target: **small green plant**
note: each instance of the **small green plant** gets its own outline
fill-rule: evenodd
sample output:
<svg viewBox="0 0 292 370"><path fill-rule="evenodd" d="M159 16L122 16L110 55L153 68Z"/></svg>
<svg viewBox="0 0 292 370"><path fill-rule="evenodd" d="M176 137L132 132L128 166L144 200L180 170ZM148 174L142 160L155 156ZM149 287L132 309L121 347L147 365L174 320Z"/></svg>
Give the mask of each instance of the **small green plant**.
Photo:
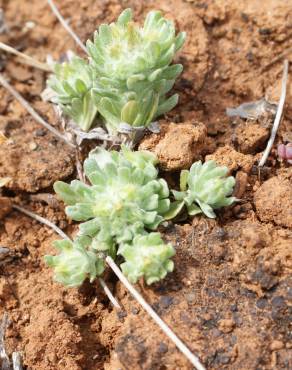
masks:
<svg viewBox="0 0 292 370"><path fill-rule="evenodd" d="M182 204L186 205L189 215L195 215L203 212L207 216L214 219L216 216L214 209L218 209L232 204L237 199L231 196L235 183L235 180L233 176L225 177L228 172L228 168L224 166L217 166L215 161L210 161L203 163L200 161L195 163L191 166L190 171L184 169L181 173L180 180L180 191L172 191L175 199Z"/></svg>
<svg viewBox="0 0 292 370"><path fill-rule="evenodd" d="M109 152L100 148L95 149L84 162L84 172L92 185L88 185L76 180L72 181L70 185L63 182L56 182L54 188L59 197L67 204L66 213L71 219L82 222L79 227L78 239L72 244L57 245L62 253L56 257L46 257L47 262L55 269L55 279L67 285L79 285L88 276L92 277L102 271L97 255L109 255L115 259L117 253L123 255L126 262L121 267L133 282L144 275L148 283L156 281L163 277L173 266L169 259L174 253L173 247L164 244L157 233L148 234L148 231L155 230L164 219L166 214L168 218L175 216L178 210L171 206L168 186L164 179L158 179L158 171L155 166L157 159L152 153L145 151L133 152L124 146L120 152L113 151ZM131 265L133 268L134 254L141 252L141 258L140 265L135 266L135 271L131 272ZM78 257L80 255L81 273L76 276L70 276L78 263ZM146 246L154 240L156 244L146 251ZM84 237L88 244L80 245L79 239ZM95 264L88 264L91 257ZM92 268L98 263L99 269Z"/></svg>
<svg viewBox="0 0 292 370"><path fill-rule="evenodd" d="M227 167L219 167L212 161L206 162L203 166L200 161L192 165L190 171L182 171L181 178L181 191L172 191L176 201L171 202L169 189L166 181L158 177L157 160L152 153L145 151L134 152L123 146L120 152L97 148L90 153L84 164L84 171L91 184L87 184L73 179L70 185L59 181L55 183L54 188L56 192L66 205L66 214L72 219L80 222L78 234L74 242L66 241L57 242L56 246L61 253L56 256L46 256L46 261L48 265L54 268L56 280L68 286L78 286L88 277L91 281L97 276L103 273L104 267L104 258L109 255L113 258L120 254L124 259L121 268L131 282L135 282L143 276L148 284L154 283L165 277L167 273L173 270L174 265L171 259L175 252L171 244L164 243L159 233L153 232L164 221L175 217L186 204L190 216L203 212L209 217L215 217L214 209L229 205L236 199L230 196L235 182L233 177L226 178Z"/></svg>
<svg viewBox="0 0 292 370"><path fill-rule="evenodd" d="M55 276L56 281L70 287L81 285L84 280L88 277L91 282L99 275L103 274L104 268L104 263L103 259L99 258L96 253L90 250L91 239L87 237L79 237L73 242L66 240L59 240L54 242L54 245L60 254L56 256L45 256L45 261L47 265L54 268Z"/></svg>
<svg viewBox="0 0 292 370"><path fill-rule="evenodd" d="M59 105L65 114L69 117L84 131L88 131L93 123L97 113L97 109L92 94L92 90L95 85L95 73L93 68L84 60L76 56L74 56L70 61L62 64L55 64L54 69L54 75L52 75L48 81L48 85L55 93L52 99L52 102Z"/></svg>
<svg viewBox="0 0 292 370"><path fill-rule="evenodd" d="M166 244L163 242L159 233L151 233L144 235L136 235L131 243L124 243L119 247L118 254L122 255L126 262L121 264L121 268L131 282L136 282L139 278L144 276L147 284L151 284L164 278L168 272L173 272L174 264L170 258L174 256L175 252L171 244Z"/></svg>
<svg viewBox="0 0 292 370"><path fill-rule="evenodd" d="M86 61L76 57L67 63L55 66L55 75L49 80L48 84L55 93L54 102L60 105L64 112L68 116L86 132L90 129L98 112L103 120L105 126L109 133L116 135L123 126L138 127L146 127L159 116L169 111L177 104L178 95L166 96L173 86L176 79L183 69L181 64L170 65L176 52L182 47L185 39L185 33L175 34L175 28L173 22L165 19L159 11L151 11L145 19L144 26L140 27L133 22L131 9L125 9L116 22L109 25L102 24L95 33L93 42L87 40L87 48L90 58Z"/></svg>

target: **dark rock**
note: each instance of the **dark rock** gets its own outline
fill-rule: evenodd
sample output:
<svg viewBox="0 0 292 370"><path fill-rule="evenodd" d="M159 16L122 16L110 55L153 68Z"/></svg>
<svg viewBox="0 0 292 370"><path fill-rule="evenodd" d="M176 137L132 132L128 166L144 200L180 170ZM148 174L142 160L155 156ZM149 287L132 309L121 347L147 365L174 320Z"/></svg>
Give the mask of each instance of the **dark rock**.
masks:
<svg viewBox="0 0 292 370"><path fill-rule="evenodd" d="M158 347L158 352L161 353L166 353L168 351L168 347L165 343L161 342Z"/></svg>

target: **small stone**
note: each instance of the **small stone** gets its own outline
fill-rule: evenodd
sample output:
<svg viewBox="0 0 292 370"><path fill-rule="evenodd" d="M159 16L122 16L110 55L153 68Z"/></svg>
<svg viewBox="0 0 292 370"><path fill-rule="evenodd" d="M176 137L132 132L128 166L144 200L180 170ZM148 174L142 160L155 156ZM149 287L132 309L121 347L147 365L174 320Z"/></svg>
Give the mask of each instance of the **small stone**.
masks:
<svg viewBox="0 0 292 370"><path fill-rule="evenodd" d="M131 314L137 315L140 311L138 308L134 307L133 307L131 311L133 313Z"/></svg>
<svg viewBox="0 0 292 370"><path fill-rule="evenodd" d="M223 319L219 321L219 330L224 333L228 333L232 332L235 326L235 323L233 319Z"/></svg>
<svg viewBox="0 0 292 370"><path fill-rule="evenodd" d="M284 347L284 343L281 341L277 340L273 340L270 346L270 349L273 351L279 350L283 348Z"/></svg>
<svg viewBox="0 0 292 370"><path fill-rule="evenodd" d="M272 299L271 303L274 308L281 309L285 309L287 305L283 296L277 296Z"/></svg>
<svg viewBox="0 0 292 370"><path fill-rule="evenodd" d="M196 298L196 294L192 293L190 293L186 295L186 299L189 304L191 304L195 302Z"/></svg>
<svg viewBox="0 0 292 370"><path fill-rule="evenodd" d="M125 311L121 311L123 310L117 312L118 319L122 322L123 322L125 317L127 317L127 312Z"/></svg>
<svg viewBox="0 0 292 370"><path fill-rule="evenodd" d="M292 181L287 179L282 179L279 177L273 177L263 183L254 194L254 201L256 208L257 214L261 221L268 222L273 222L280 226L283 226L288 228L292 228Z"/></svg>
<svg viewBox="0 0 292 370"><path fill-rule="evenodd" d="M249 173L255 160L255 158L251 155L246 155L238 152L230 146L226 145L219 148L212 154L206 156L205 160L213 160L218 164L216 165L225 166L229 169L229 173L233 172L240 169L244 172Z"/></svg>
<svg viewBox="0 0 292 370"><path fill-rule="evenodd" d="M217 357L220 364L224 364L225 365L229 363L230 361L230 357L227 355L223 354L219 354Z"/></svg>
<svg viewBox="0 0 292 370"><path fill-rule="evenodd" d="M38 128L35 132L35 136L40 137L42 137L46 135L46 130L41 128L39 130Z"/></svg>
<svg viewBox="0 0 292 370"><path fill-rule="evenodd" d="M29 148L31 151L35 151L38 147L38 145L34 142L32 142L29 144Z"/></svg>
<svg viewBox="0 0 292 370"><path fill-rule="evenodd" d="M253 62L254 60L254 53L253 55L252 51L250 51L246 54L246 58L248 62Z"/></svg>
<svg viewBox="0 0 292 370"><path fill-rule="evenodd" d="M268 302L266 298L261 298L256 302L256 305L259 309L263 309L267 306Z"/></svg>
<svg viewBox="0 0 292 370"><path fill-rule="evenodd" d="M25 24L25 28L28 30L30 30L34 28L35 28L36 25L35 22L31 21L27 21Z"/></svg>
<svg viewBox="0 0 292 370"><path fill-rule="evenodd" d="M211 335L215 338L217 338L221 336L222 335L221 331L216 328L213 328L210 333L211 333Z"/></svg>
<svg viewBox="0 0 292 370"><path fill-rule="evenodd" d="M233 312L237 312L238 310L238 308L236 304L233 304L230 306L230 310Z"/></svg>
<svg viewBox="0 0 292 370"><path fill-rule="evenodd" d="M194 161L201 159L202 152L205 147L205 143L207 135L207 127L202 123L198 122L182 123L178 124L165 122L167 123L161 123L161 132L158 134L153 134L146 137L141 143L139 147L140 150L148 150L153 152L158 157L161 168L166 171L174 171L182 169L186 169L190 167Z"/></svg>
<svg viewBox="0 0 292 370"><path fill-rule="evenodd" d="M265 36L270 35L272 32L273 31L269 28L260 28L258 31L260 35Z"/></svg>
<svg viewBox="0 0 292 370"><path fill-rule="evenodd" d="M158 352L161 353L166 353L168 351L168 347L165 343L161 342L158 347Z"/></svg>
<svg viewBox="0 0 292 370"><path fill-rule="evenodd" d="M169 296L162 296L160 299L159 304L163 309L167 309L169 306L173 304L173 298Z"/></svg>
<svg viewBox="0 0 292 370"><path fill-rule="evenodd" d="M240 152L247 154L255 154L261 152L265 148L266 142L269 136L269 130L267 127L263 127L257 123L247 123L243 123L238 125L235 131L236 138L235 140L238 146Z"/></svg>
<svg viewBox="0 0 292 370"><path fill-rule="evenodd" d="M236 180L235 187L232 195L239 199L244 195L247 186L248 180L248 174L242 171L238 171L235 178Z"/></svg>

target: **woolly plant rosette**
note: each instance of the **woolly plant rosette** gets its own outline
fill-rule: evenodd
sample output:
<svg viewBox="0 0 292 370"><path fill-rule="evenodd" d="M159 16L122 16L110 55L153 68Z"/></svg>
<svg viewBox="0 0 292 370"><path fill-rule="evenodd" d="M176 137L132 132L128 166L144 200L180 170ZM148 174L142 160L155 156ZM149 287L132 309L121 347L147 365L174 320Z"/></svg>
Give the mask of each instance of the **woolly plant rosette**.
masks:
<svg viewBox="0 0 292 370"><path fill-rule="evenodd" d="M147 233L152 230L156 230L158 226L166 217L170 218L176 215L178 208L171 206L168 186L165 180L157 178L158 172L155 166L157 161L154 155L147 151L133 152L123 146L121 152L114 151L110 152L100 148L95 149L84 162L84 172L92 185L88 185L76 180L72 181L70 185L63 182L56 182L54 188L59 197L67 204L66 213L71 219L82 222L79 226L79 232L76 241L72 244L65 243L65 248L61 248L61 255L54 257L47 257L47 261L55 270L55 278L67 285L72 286L72 281L79 286L86 277L95 278L102 270L99 258L108 255L115 258L117 253L124 257L125 263L120 266L132 282L136 282L138 278L145 276L146 282L150 284L163 278L167 273L173 269L173 264L169 259L175 254L172 245L163 243L159 233ZM80 274L75 278L70 277L70 271L78 270L77 266L78 260L77 256L80 256ZM94 262L93 266L88 264L89 252ZM85 238L86 244L79 245L81 239ZM74 252L75 245L78 250ZM139 264L134 262L139 259ZM151 246L152 241L156 243ZM99 267L94 269L94 265Z"/></svg>
<svg viewBox="0 0 292 370"><path fill-rule="evenodd" d="M237 198L231 196L235 184L235 180L233 176L226 177L228 172L228 168L224 166L217 166L215 161L210 160L202 164L201 160L192 165L189 171L185 170L181 172L180 181L180 191L173 190L172 192L178 204L186 205L189 215L195 215L203 212L207 217L214 218L216 217L214 210L231 205Z"/></svg>
<svg viewBox="0 0 292 370"><path fill-rule="evenodd" d="M116 23L102 24L95 33L93 41L87 40L87 49L90 57L88 61L75 57L67 63L55 66L55 74L49 79L48 84L55 94L52 101L60 105L64 113L74 121L82 130L87 131L93 126L98 112L109 134L115 135L120 131L146 127L159 116L169 111L177 104L178 95L166 96L174 84L175 80L182 71L183 67L179 64L170 65L177 51L181 49L185 39L185 33L175 34L175 27L172 21L166 20L159 11L151 11L145 19L144 26L140 27L132 21L132 13L131 9L125 9L119 17Z"/></svg>

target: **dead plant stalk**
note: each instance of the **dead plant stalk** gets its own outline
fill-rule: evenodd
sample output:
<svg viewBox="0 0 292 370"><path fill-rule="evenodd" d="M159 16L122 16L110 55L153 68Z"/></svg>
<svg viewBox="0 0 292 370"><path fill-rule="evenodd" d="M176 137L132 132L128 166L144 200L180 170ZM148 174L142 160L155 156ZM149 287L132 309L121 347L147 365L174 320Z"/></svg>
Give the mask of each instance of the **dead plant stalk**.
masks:
<svg viewBox="0 0 292 370"><path fill-rule="evenodd" d="M66 233L65 233L57 226L53 223L47 219L36 214L22 207L17 205L13 205L13 208L26 215L35 220L47 226L53 230L64 239L70 240ZM110 290L105 282L102 278L99 278L99 282L108 298L115 308L121 310L121 306L112 294Z"/></svg>
<svg viewBox="0 0 292 370"><path fill-rule="evenodd" d="M282 116L285 103L287 86L288 74L289 64L288 59L284 61L283 73L281 90L281 94L273 126L271 132L270 138L267 144L266 148L258 165L258 167L263 167L265 164L273 145Z"/></svg>
<svg viewBox="0 0 292 370"><path fill-rule="evenodd" d="M72 29L69 25L68 23L61 14L56 6L53 1L54 0L47 0L47 2L51 8L53 12L61 24L64 28L70 35L84 52L87 54L88 54L86 47L84 45L80 39Z"/></svg>
<svg viewBox="0 0 292 370"><path fill-rule="evenodd" d="M42 70L46 72L52 72L52 69L45 63L40 62L29 56L21 52L20 52L14 48L1 42L0 43L0 49L11 54L15 55L20 58L26 64L31 66Z"/></svg>
<svg viewBox="0 0 292 370"><path fill-rule="evenodd" d="M176 335L170 328L159 316L145 300L137 290L129 282L111 257L107 256L105 260L109 266L114 272L122 283L143 308L161 329L177 347L189 360L193 364L197 370L205 370L204 366L200 362L199 360L189 349ZM19 211L45 225L52 229L63 238L70 240L70 238L60 229L54 224L48 220L40 216L17 205L13 205L13 208ZM102 287L107 287L104 290L110 300L115 307L121 309L121 307L112 295L113 294L108 295L109 290L105 282L101 279L99 279Z"/></svg>
<svg viewBox="0 0 292 370"><path fill-rule="evenodd" d="M18 92L14 89L4 77L1 73L0 76L0 84L21 104L34 119L52 133L67 144L68 145L73 148L77 147L72 143L63 135L57 130L44 120L32 107Z"/></svg>

